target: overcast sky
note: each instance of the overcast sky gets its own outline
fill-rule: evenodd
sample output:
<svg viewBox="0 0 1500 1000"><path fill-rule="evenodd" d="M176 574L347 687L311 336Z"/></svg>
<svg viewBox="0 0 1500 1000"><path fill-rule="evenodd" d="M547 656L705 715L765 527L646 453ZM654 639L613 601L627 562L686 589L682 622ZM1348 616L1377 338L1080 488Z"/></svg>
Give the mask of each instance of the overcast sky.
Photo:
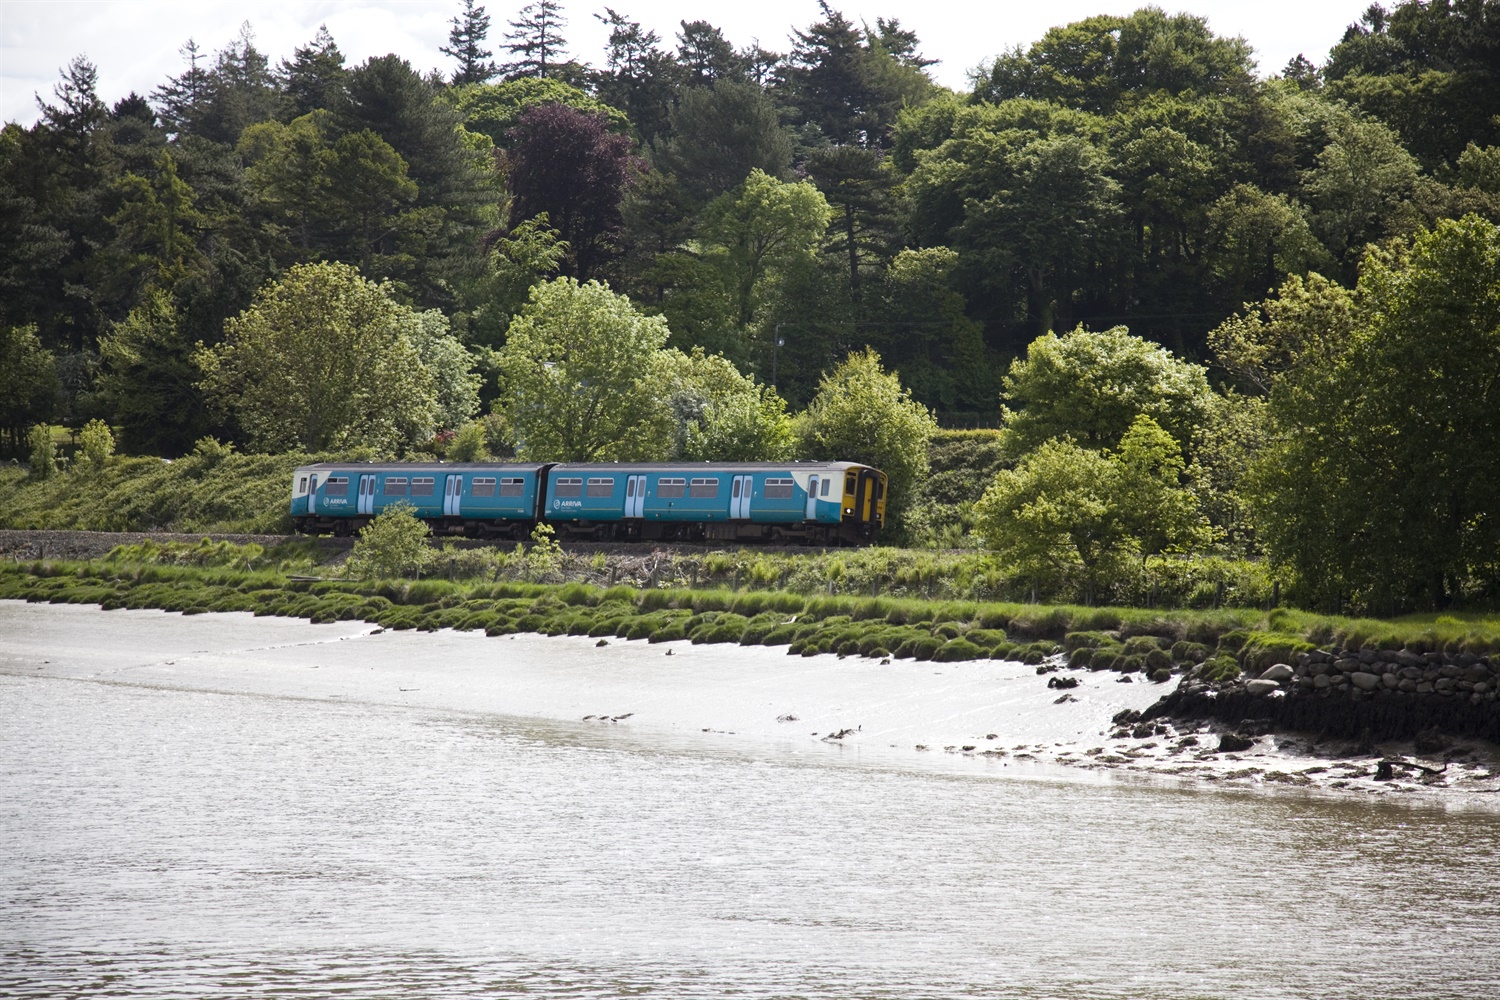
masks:
<svg viewBox="0 0 1500 1000"><path fill-rule="evenodd" d="M451 60L439 53L460 0L46 0L0 0L0 120L31 124L37 117L35 93L49 98L60 69L81 53L98 66L100 96L111 103L133 90L145 95L184 67L179 48L191 36L207 54L221 49L248 19L259 47L277 63L326 24L350 65L394 51L420 70L452 70ZM1016 44L1029 45L1051 26L1102 13L1127 13L1145 4L1104 0L971 0L851 0L832 4L853 20L895 17L918 33L925 55L942 61L931 70L941 83L961 89L968 69ZM1169 0L1160 6L1205 16L1216 34L1245 37L1254 48L1262 75L1274 73L1300 52L1318 63L1365 6L1364 0ZM810 25L818 16L817 0L764 0L727 4L670 0L610 0L609 6L654 30L670 45L680 20L705 19L720 26L736 46L756 40L766 49L785 52L791 28ZM593 15L603 11L605 0L564 0L570 55L584 61L601 63L606 32ZM492 0L483 4L493 20L489 42L497 43L524 0Z"/></svg>

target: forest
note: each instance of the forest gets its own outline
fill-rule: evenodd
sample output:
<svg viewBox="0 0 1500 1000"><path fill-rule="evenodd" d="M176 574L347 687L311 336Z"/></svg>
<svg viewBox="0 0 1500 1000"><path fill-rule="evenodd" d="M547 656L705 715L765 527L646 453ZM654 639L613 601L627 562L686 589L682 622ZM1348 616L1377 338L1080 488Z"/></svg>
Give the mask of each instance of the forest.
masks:
<svg viewBox="0 0 1500 1000"><path fill-rule="evenodd" d="M87 59L70 62L32 124L0 130L0 450L47 478L59 425L79 444L76 469L131 456L322 453L556 460L837 458L872 462L891 473L897 539L916 546L984 545L1032 590L1095 601L1151 561L1202 555L1268 561L1306 606L1394 611L1500 604L1500 1L1412 0L1360 10L1325 55L1262 73L1246 40L1215 35L1202 18L1151 7L1064 24L976 69L963 93L935 84L920 39L894 18L859 24L825 1L815 22L791 29L786 52L737 47L709 21L685 21L669 41L608 7L609 46L592 61L569 52L564 4L535 0L498 24L476 0L456 0L442 76L389 54L350 66L326 29L281 59L258 50L250 24L213 53L188 40L182 70L151 91L106 102Z"/></svg>

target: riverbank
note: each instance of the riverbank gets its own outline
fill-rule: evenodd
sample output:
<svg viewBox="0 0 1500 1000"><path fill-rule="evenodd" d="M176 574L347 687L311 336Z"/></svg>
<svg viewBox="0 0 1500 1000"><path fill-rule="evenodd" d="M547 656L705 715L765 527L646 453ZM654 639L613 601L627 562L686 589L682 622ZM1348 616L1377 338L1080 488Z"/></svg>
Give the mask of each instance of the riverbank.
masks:
<svg viewBox="0 0 1500 1000"><path fill-rule="evenodd" d="M1116 670L1068 667L1061 651L1030 665L1006 659L943 661L812 654L794 657L762 645L517 633L488 636L478 631L389 629L352 618L309 626L299 619L233 612L179 616L142 608L105 613L87 605L4 602L0 669L9 674L316 699L355 700L535 717L600 731L636 730L667 738L873 755L902 767L1004 768L1008 774L1084 773L1217 785L1500 804L1500 749L1490 742L1425 731L1415 739L1351 739L1271 729L1268 725L1164 713L1160 706L1182 688Z"/></svg>

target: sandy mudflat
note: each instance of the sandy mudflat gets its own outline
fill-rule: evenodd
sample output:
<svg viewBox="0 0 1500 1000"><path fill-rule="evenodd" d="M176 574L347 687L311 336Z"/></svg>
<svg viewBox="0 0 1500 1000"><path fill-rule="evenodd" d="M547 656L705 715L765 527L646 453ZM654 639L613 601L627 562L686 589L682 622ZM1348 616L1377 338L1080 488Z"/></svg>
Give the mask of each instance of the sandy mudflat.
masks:
<svg viewBox="0 0 1500 1000"><path fill-rule="evenodd" d="M476 632L383 632L365 623L322 624L238 613L186 616L150 610L101 611L95 607L0 601L0 671L5 674L510 716L576 723L589 737L754 753L807 753L851 763L967 772L999 770L1019 776L1146 778L1208 784L1410 796L1500 809L1500 757L1492 746L1476 745L1459 761L1422 761L1429 770L1398 768L1395 781L1375 782L1375 758L1347 744L1312 745L1306 737L1263 736L1241 754L1212 753L1219 736L1204 723L1118 739L1110 719L1122 709L1144 709L1167 689L1147 682L1121 683L1113 672L1063 671L1039 677L1034 667L1005 662L941 663L788 656L783 648L667 643L526 635L490 638ZM1072 690L1047 687L1053 677L1079 680ZM1396 744L1375 748L1381 753L1411 753Z"/></svg>

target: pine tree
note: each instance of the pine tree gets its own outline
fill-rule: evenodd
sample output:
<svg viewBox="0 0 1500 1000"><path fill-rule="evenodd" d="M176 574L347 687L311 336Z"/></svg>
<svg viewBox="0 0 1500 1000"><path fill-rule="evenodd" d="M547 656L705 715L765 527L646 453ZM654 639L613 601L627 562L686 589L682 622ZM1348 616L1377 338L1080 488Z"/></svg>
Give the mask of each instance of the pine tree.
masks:
<svg viewBox="0 0 1500 1000"><path fill-rule="evenodd" d="M485 83L498 74L498 67L489 59L493 52L482 47L488 33L491 21L484 8L476 5L474 0L463 0L463 12L450 20L449 46L440 46L440 51L459 61L459 67L452 76L452 86Z"/></svg>
<svg viewBox="0 0 1500 1000"><path fill-rule="evenodd" d="M567 22L561 11L561 4L556 0L535 0L520 10L517 20L510 22L511 32L506 35L507 43L504 48L517 59L502 69L511 78L529 76L546 78L563 63L563 51L567 43L560 32Z"/></svg>
<svg viewBox="0 0 1500 1000"><path fill-rule="evenodd" d="M292 120L317 110L331 108L343 94L345 82L344 56L337 46L325 25L320 26L312 42L305 46L296 48L291 61L282 60L279 75L289 106L286 118Z"/></svg>

